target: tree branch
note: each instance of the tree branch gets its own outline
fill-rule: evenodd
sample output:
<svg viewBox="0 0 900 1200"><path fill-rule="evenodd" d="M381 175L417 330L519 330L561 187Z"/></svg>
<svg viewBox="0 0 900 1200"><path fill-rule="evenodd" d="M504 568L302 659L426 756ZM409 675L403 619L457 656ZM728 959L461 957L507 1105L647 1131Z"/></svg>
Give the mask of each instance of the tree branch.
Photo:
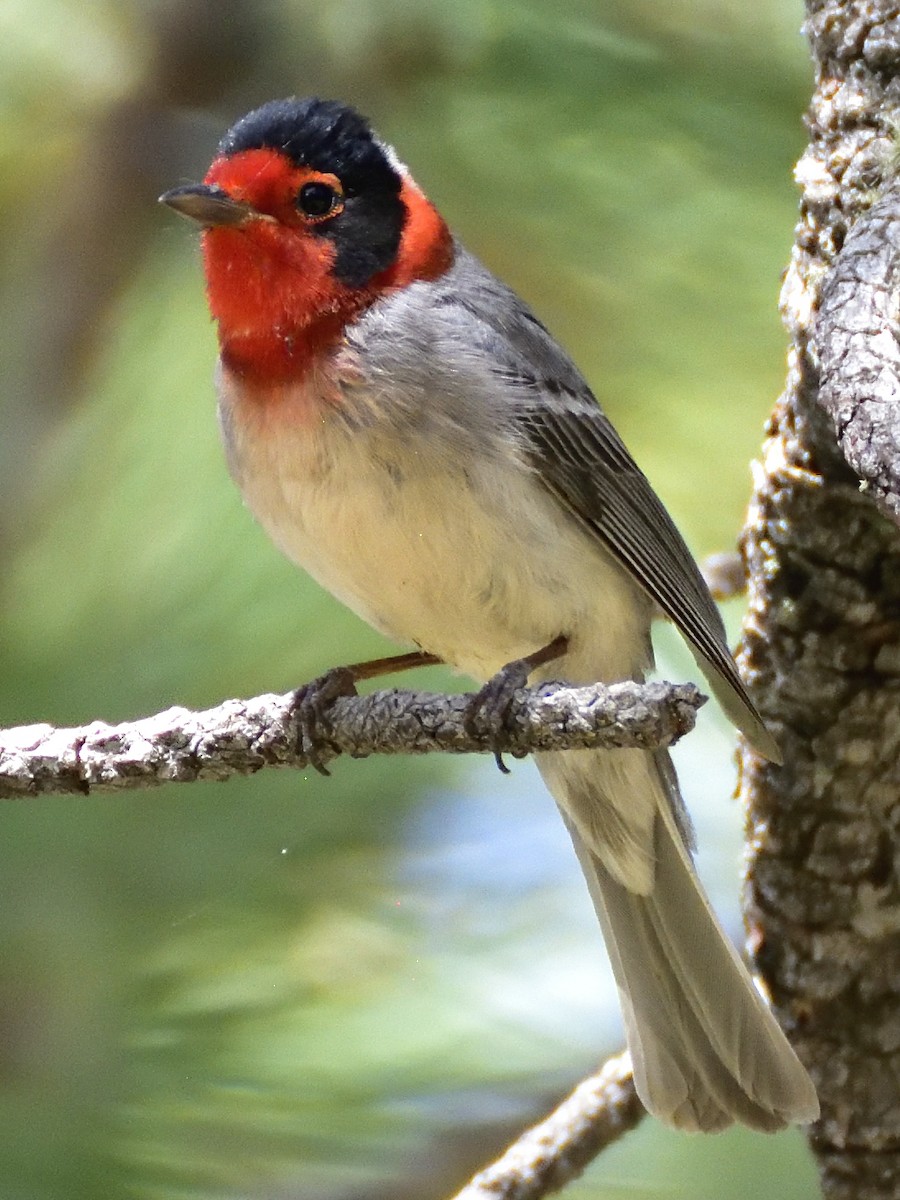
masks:
<svg viewBox="0 0 900 1200"><path fill-rule="evenodd" d="M293 693L229 701L200 713L177 707L137 721L111 726L98 721L82 727L65 729L39 724L0 731L0 798L146 788L164 783L227 779L236 774L250 774L268 766L307 768L310 760L300 752ZM552 683L519 690L513 702L500 750L518 758L537 750L596 747L652 747L669 745L691 730L705 698L693 684L625 683L574 688ZM494 749L486 730L467 733L464 717L471 697L393 690L335 700L323 718L322 733L332 748L325 748L322 758L325 762L344 752L356 758L378 753L488 752Z"/></svg>
<svg viewBox="0 0 900 1200"><path fill-rule="evenodd" d="M629 1055L624 1053L607 1061L598 1073L582 1081L562 1104L544 1120L521 1135L499 1160L474 1177L452 1200L538 1200L561 1189L579 1176L597 1154L637 1125L645 1113L634 1089Z"/></svg>

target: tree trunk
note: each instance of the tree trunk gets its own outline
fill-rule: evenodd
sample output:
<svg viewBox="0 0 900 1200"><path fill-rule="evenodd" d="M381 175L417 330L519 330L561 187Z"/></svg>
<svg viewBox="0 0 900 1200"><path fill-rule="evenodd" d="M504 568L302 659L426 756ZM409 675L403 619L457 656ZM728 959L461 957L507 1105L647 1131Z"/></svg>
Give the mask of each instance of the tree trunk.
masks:
<svg viewBox="0 0 900 1200"><path fill-rule="evenodd" d="M785 766L773 767L744 747L742 779L750 850L747 903L752 952L785 1027L814 1077L823 1112L810 1134L827 1198L896 1200L900 1193L900 535L893 481L900 463L900 386L897 381L896 254L889 240L900 226L900 200L890 187L872 208L891 166L900 83L900 5L882 0L807 0L807 30L815 62L816 88L808 116L810 143L796 171L803 193L795 245L783 292L784 320L791 339L786 388L771 419L744 538L752 588L741 648L742 668L784 752Z"/></svg>

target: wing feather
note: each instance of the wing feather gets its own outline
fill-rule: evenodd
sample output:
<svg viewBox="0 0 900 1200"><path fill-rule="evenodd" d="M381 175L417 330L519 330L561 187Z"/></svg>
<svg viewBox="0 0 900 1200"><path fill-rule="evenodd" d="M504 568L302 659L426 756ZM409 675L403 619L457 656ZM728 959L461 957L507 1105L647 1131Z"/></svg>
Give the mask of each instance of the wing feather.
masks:
<svg viewBox="0 0 900 1200"><path fill-rule="evenodd" d="M496 379L512 397L526 453L541 481L579 522L611 552L675 624L685 638L725 712L762 755L781 762L779 749L752 703L728 649L722 619L690 552L665 508L597 402L574 363L522 301L461 248L446 282L446 289L435 298L439 306L453 308L465 294L466 326L471 337L472 319L480 323L485 344L489 342Z"/></svg>

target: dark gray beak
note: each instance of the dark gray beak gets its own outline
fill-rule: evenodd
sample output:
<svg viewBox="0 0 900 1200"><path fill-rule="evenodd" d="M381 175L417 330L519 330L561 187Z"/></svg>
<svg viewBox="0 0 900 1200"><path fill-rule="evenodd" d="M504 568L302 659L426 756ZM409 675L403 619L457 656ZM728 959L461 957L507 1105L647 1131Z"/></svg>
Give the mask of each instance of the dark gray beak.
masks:
<svg viewBox="0 0 900 1200"><path fill-rule="evenodd" d="M234 200L219 188L203 184L190 184L171 189L159 196L159 202L167 205L180 214L206 227L223 226L240 226L249 220L256 218L271 219L265 214L260 214L249 204Z"/></svg>

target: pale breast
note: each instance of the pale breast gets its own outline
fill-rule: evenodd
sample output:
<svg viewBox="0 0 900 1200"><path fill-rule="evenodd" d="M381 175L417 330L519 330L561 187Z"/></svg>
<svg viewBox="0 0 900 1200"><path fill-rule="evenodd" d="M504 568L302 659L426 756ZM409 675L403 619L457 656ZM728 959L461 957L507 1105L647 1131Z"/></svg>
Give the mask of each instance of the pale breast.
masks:
<svg viewBox="0 0 900 1200"><path fill-rule="evenodd" d="M575 641L566 672L567 678L614 679L631 675L645 664L646 607L631 581L575 523L521 463L503 467L487 456L454 456L452 448L392 436L376 425L352 424L297 388L269 404L250 403L223 379L220 391L220 413L230 469L252 512L283 552L368 622L395 640L423 647L476 678L487 678L506 662L534 651L564 632Z"/></svg>

